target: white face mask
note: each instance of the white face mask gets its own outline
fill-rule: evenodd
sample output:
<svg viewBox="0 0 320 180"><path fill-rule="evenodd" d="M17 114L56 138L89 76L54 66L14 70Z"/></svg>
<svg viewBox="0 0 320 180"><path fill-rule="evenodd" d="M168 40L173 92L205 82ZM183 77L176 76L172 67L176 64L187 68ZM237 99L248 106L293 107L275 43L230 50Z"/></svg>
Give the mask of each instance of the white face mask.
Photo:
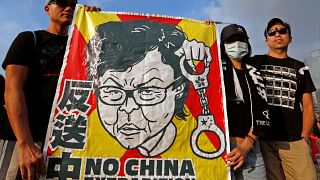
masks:
<svg viewBox="0 0 320 180"><path fill-rule="evenodd" d="M227 54L229 58L237 60L241 60L244 56L248 54L249 50L248 49L248 44L243 42L238 41L228 44L223 45L225 46L226 54Z"/></svg>

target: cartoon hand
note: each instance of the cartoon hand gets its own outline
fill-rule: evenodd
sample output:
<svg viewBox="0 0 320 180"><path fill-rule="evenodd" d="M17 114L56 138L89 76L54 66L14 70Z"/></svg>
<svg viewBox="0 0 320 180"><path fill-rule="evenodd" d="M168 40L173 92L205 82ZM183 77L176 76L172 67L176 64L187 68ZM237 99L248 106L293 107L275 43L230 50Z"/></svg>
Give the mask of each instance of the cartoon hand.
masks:
<svg viewBox="0 0 320 180"><path fill-rule="evenodd" d="M195 66L193 60L204 61L205 61L205 66L207 66L211 61L211 59L210 48L204 45L204 43L200 42L198 42L195 40L190 41L186 40L183 43L182 47L175 52L176 55L183 58L183 60L187 60L188 63L192 68L195 72Z"/></svg>
<svg viewBox="0 0 320 180"><path fill-rule="evenodd" d="M181 57L180 62L180 66L182 74L190 81L192 82L196 90L201 89L208 87L207 74L208 76L210 63L212 59L210 52L210 48L206 46L205 45L204 43L194 40L190 41L186 40L183 43L182 47L175 52L175 54L179 57ZM202 74L198 73L198 72L195 67L194 60L199 61L204 61L204 70ZM184 61L188 61L187 62L192 69L194 73L189 72L186 70Z"/></svg>

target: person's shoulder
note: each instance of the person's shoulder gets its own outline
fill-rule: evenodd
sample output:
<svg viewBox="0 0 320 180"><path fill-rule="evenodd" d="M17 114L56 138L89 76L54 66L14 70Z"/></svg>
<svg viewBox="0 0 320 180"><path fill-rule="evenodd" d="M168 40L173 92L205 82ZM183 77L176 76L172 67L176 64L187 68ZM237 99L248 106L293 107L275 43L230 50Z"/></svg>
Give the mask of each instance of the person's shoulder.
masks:
<svg viewBox="0 0 320 180"><path fill-rule="evenodd" d="M288 59L292 62L296 64L300 67L304 67L305 65L305 63L304 62L291 57L288 57Z"/></svg>
<svg viewBox="0 0 320 180"><path fill-rule="evenodd" d="M266 58L266 55L264 54L260 54L262 55L255 55L251 57L250 58L250 59L255 60L261 60Z"/></svg>
<svg viewBox="0 0 320 180"><path fill-rule="evenodd" d="M52 34L45 30L36 30L32 32L34 32L34 33L38 35L38 34L41 35L50 35Z"/></svg>
<svg viewBox="0 0 320 180"><path fill-rule="evenodd" d="M255 67L259 69L261 65L262 63L263 65L265 58L266 60L266 56L264 55L255 55L251 57L247 60L246 64L248 64Z"/></svg>
<svg viewBox="0 0 320 180"><path fill-rule="evenodd" d="M21 32L16 36L21 37L29 37L33 35L32 31L23 31Z"/></svg>
<svg viewBox="0 0 320 180"><path fill-rule="evenodd" d="M34 39L34 36L32 31L23 31L19 33L18 34L15 39L15 41L30 42Z"/></svg>

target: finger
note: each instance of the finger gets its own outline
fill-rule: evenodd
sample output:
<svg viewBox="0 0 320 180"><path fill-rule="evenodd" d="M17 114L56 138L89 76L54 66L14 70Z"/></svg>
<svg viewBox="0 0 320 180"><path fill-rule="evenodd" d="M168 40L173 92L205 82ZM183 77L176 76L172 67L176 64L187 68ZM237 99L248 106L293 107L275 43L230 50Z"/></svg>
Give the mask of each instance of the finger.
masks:
<svg viewBox="0 0 320 180"><path fill-rule="evenodd" d="M22 179L27 179L27 170L25 166L21 165L20 167L20 171Z"/></svg>
<svg viewBox="0 0 320 180"><path fill-rule="evenodd" d="M34 170L33 166L29 165L31 166L27 166L28 180L33 180L34 178L34 172L35 168Z"/></svg>
<svg viewBox="0 0 320 180"><path fill-rule="evenodd" d="M233 166L237 164L237 162L229 161L227 164L227 166Z"/></svg>
<svg viewBox="0 0 320 180"><path fill-rule="evenodd" d="M41 159L39 162L39 166L40 174L41 176L45 176L46 172L46 167L45 162L42 156Z"/></svg>
<svg viewBox="0 0 320 180"><path fill-rule="evenodd" d="M177 55L179 57L183 56L185 53L183 48L179 48L175 53L175 55Z"/></svg>
<svg viewBox="0 0 320 180"><path fill-rule="evenodd" d="M228 160L233 161L237 161L239 159L240 155L240 153L238 152L235 154L233 154L235 155L229 158L228 159Z"/></svg>
<svg viewBox="0 0 320 180"><path fill-rule="evenodd" d="M192 45L191 43L193 49L192 50L192 58L196 60L204 60L205 49L205 45L203 43L195 42L197 41L192 41Z"/></svg>
<svg viewBox="0 0 320 180"><path fill-rule="evenodd" d="M192 69L192 70L196 72L196 69L194 64L192 60L187 60L187 62L190 66Z"/></svg>
<svg viewBox="0 0 320 180"><path fill-rule="evenodd" d="M35 145L38 149L38 151L36 153L35 159L36 157L35 166L35 172L37 175L38 176L44 176L45 174L46 169L44 160L43 155L41 151L41 149L39 145L35 143Z"/></svg>
<svg viewBox="0 0 320 180"><path fill-rule="evenodd" d="M185 56L187 60L191 60L192 58L192 46L190 45L188 46L186 46L185 51Z"/></svg>
<svg viewBox="0 0 320 180"><path fill-rule="evenodd" d="M205 20L204 23L208 25L213 25L213 21L211 20Z"/></svg>
<svg viewBox="0 0 320 180"><path fill-rule="evenodd" d="M34 169L34 173L35 179L37 179L41 176L40 175L39 163L37 163L36 165L35 163Z"/></svg>
<svg viewBox="0 0 320 180"><path fill-rule="evenodd" d="M210 63L212 59L210 51L210 48L209 47L205 47L205 55L207 56L205 62L205 66L207 67Z"/></svg>
<svg viewBox="0 0 320 180"><path fill-rule="evenodd" d="M94 7L94 11L97 12L101 11L101 9L99 7L95 6Z"/></svg>
<svg viewBox="0 0 320 180"><path fill-rule="evenodd" d="M229 161L236 162L238 161L239 157L240 156L236 155L228 159Z"/></svg>
<svg viewBox="0 0 320 180"><path fill-rule="evenodd" d="M91 13L93 11L97 11L97 7L95 6L91 6L90 9Z"/></svg>
<svg viewBox="0 0 320 180"><path fill-rule="evenodd" d="M242 166L243 162L244 161L240 161L234 168L234 170L236 170Z"/></svg>
<svg viewBox="0 0 320 180"><path fill-rule="evenodd" d="M192 55L192 59L195 60L200 60L199 57L199 56L201 49L201 44L196 44L192 46L191 47L192 54L190 55Z"/></svg>
<svg viewBox="0 0 320 180"><path fill-rule="evenodd" d="M200 50L199 51L199 60L204 60L205 56L205 47L203 43L202 46Z"/></svg>
<svg viewBox="0 0 320 180"><path fill-rule="evenodd" d="M237 152L234 148L231 152L226 155L227 158L233 157L236 153Z"/></svg>
<svg viewBox="0 0 320 180"><path fill-rule="evenodd" d="M227 158L228 161L233 162L237 162L237 161L239 157L235 156L231 156L233 157Z"/></svg>
<svg viewBox="0 0 320 180"><path fill-rule="evenodd" d="M91 12L96 11L94 12L98 11L98 7L94 6L88 6L90 7L89 11Z"/></svg>
<svg viewBox="0 0 320 180"><path fill-rule="evenodd" d="M226 165L227 167L231 166L230 163L232 162L228 161L227 160Z"/></svg>

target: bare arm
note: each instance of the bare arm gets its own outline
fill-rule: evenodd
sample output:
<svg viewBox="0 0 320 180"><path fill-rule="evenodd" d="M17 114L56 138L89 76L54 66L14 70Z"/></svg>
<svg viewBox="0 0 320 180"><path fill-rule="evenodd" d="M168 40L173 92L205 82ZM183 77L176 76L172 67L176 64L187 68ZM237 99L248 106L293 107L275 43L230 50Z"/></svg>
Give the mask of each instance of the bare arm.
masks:
<svg viewBox="0 0 320 180"><path fill-rule="evenodd" d="M308 142L309 142L309 137L312 131L313 126L315 117L313 102L312 95L311 93L304 93L302 99L303 117L303 126L301 136L302 137Z"/></svg>
<svg viewBox="0 0 320 180"><path fill-rule="evenodd" d="M40 148L35 145L30 131L28 119L28 113L25 96L23 89L25 83L27 79L29 68L24 66L16 65L8 65L6 68L6 78L5 95L5 99L9 120L12 127L15 135L17 139L19 158L19 165L21 170L21 174L24 179L32 179L36 175L45 175L45 168L42 154Z"/></svg>

